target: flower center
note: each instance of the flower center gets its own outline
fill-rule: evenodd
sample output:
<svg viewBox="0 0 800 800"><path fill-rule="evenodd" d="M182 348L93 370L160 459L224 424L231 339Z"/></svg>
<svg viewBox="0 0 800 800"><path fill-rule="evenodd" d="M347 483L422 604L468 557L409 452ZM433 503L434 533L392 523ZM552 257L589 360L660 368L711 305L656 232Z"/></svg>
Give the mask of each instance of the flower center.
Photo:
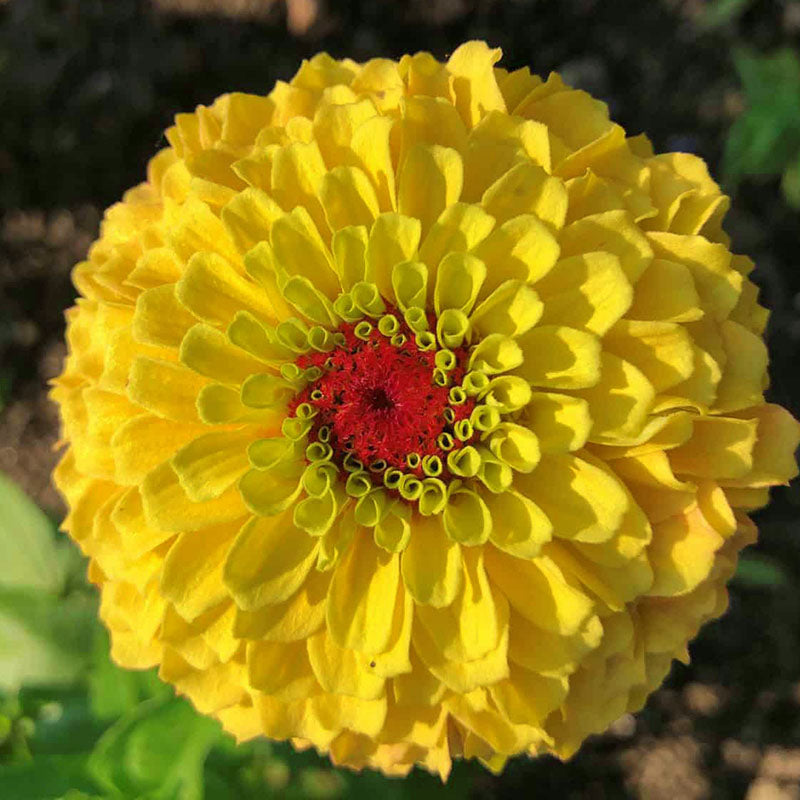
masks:
<svg viewBox="0 0 800 800"><path fill-rule="evenodd" d="M368 402L372 410L376 411L393 409L396 405L387 392L386 387L378 386L368 392Z"/></svg>
<svg viewBox="0 0 800 800"><path fill-rule="evenodd" d="M323 445L310 451L323 456L348 472L364 471L373 483L395 488L404 475L448 478L447 457L451 452L467 445L476 438L468 421L476 402L453 388L459 386L466 372L467 351L465 347L452 351L436 350L435 344L415 335L399 315L387 313L376 326L366 320L341 325L333 336L334 347L330 350L303 355L294 362L311 380L290 404L289 413L295 413L301 404L314 417L308 441Z"/></svg>

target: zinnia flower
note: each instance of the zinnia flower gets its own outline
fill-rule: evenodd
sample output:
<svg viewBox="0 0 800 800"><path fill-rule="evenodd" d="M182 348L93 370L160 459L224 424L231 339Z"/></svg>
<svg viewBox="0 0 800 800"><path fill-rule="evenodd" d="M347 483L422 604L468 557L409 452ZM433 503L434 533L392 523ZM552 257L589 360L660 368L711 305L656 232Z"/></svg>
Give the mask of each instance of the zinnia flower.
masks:
<svg viewBox="0 0 800 800"><path fill-rule="evenodd" d="M99 238L73 275L81 297L68 314L69 357L52 393L61 406L66 451L55 477L71 508L64 526L88 556L117 663L132 668L151 667L240 740L263 735L329 753L334 763L404 774L416 763L446 778L453 757L476 757L495 770L515 753L568 755L624 712L639 709L704 622L723 613L738 551L757 537L748 513L768 502L768 488L794 477L798 425L783 408L765 403L767 355L761 336L767 316L749 279L752 261L731 253L720 223L728 204L699 158L685 154L655 155L644 136L628 138L600 102L561 81L495 67L501 52L472 41L442 64L426 53L360 64L319 54L266 96L230 94L177 118L143 182L107 211Z"/></svg>

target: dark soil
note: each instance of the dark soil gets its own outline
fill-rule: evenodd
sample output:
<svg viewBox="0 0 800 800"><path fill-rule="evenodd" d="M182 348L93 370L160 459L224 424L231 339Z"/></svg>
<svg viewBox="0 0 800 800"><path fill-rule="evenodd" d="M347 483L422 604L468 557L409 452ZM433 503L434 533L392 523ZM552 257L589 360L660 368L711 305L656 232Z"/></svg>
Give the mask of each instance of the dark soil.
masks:
<svg viewBox="0 0 800 800"><path fill-rule="evenodd" d="M174 9L214 5L212 0L160 0L170 13L136 0L9 0L0 11L0 467L55 516L64 512L48 481L57 433L56 414L46 399L46 381L57 373L62 356L63 311L74 298L68 271L95 237L101 209L142 178L146 161L159 147L172 115L232 89L266 93L277 79L291 77L302 58L322 50L359 59L426 49L443 58L465 39L481 37L504 49L504 65L562 72L566 80L608 101L614 117L632 133L646 130L658 149L692 150L707 159L717 176L726 130L743 105L731 59L734 46L764 49L798 44L800 14L793 0L756 0L736 22L710 31L702 23L705 4L700 0L333 0L294 0L289 32L284 4L252 1L228 4L238 10L258 10L255 18L182 14ZM798 800L800 793L800 598L794 588L800 581L800 491L796 485L776 492L771 507L759 515L761 542L752 551L784 579L767 586L743 579L734 584L730 612L694 642L691 667L676 666L666 685L636 718L624 717L606 735L592 739L568 765L549 759L514 761L499 779L488 775L474 788L478 797L605 798ZM800 335L800 272L796 267L800 218L781 199L777 180L767 179L738 187L727 226L737 250L755 257L764 302L773 310L768 336L772 360L772 397L800 416L800 372L796 365Z"/></svg>

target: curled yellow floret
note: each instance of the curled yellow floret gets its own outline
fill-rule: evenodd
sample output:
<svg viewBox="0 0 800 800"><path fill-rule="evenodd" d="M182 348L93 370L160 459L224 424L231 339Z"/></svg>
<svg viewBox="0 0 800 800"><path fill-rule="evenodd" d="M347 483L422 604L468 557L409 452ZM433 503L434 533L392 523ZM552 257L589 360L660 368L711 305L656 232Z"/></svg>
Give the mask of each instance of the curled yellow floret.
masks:
<svg viewBox="0 0 800 800"><path fill-rule="evenodd" d="M134 669L158 665L161 677L241 740L264 735L328 753L335 763L403 775L416 764L447 778L453 757L478 758L495 770L516 753L571 755L587 736L641 705L704 622L723 613L738 551L756 538L748 513L768 502L768 488L794 477L798 425L783 408L765 403L767 354L761 338L768 314L758 303L749 258L731 253L720 223L728 204L699 158L685 154L654 155L646 137L628 138L601 102L561 81L496 67L501 52L472 41L442 64L426 53L360 64L319 54L265 96L230 94L177 118L143 182L107 211L99 239L72 275L82 297L68 313L69 356L54 389L68 446L55 477L71 508L64 526L87 554L117 663Z"/></svg>

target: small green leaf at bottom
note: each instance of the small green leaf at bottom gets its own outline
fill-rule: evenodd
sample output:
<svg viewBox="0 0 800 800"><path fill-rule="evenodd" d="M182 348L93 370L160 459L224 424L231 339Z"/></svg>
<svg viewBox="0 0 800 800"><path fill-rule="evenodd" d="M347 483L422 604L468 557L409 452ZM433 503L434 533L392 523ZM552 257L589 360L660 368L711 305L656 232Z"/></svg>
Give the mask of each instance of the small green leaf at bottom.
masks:
<svg viewBox="0 0 800 800"><path fill-rule="evenodd" d="M103 789L128 796L146 797L150 800L203 800L203 765L210 748L222 738L221 728L214 720L198 715L188 702L178 699L153 698L140 704L116 723L102 736L89 759L89 772Z"/></svg>

